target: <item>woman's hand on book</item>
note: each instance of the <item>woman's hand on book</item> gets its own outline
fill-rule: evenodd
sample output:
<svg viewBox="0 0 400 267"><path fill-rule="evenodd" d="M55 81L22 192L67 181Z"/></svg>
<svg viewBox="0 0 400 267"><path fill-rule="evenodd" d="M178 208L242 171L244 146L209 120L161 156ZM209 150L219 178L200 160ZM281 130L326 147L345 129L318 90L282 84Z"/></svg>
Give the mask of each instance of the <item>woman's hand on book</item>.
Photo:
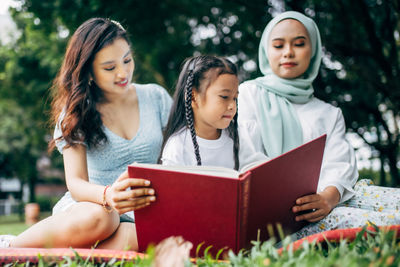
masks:
<svg viewBox="0 0 400 267"><path fill-rule="evenodd" d="M155 193L154 189L150 187L150 181L144 179L136 178L130 178L127 171L126 171L119 176L119 177L110 187L107 191L106 196L106 203L110 206L120 214L139 209L150 205L150 203L155 201Z"/></svg>
<svg viewBox="0 0 400 267"><path fill-rule="evenodd" d="M309 222L316 222L322 219L327 216L334 207L338 204L340 197L338 190L333 186L329 186L323 191L319 193L302 197L296 200L296 205L291 210L295 213L302 212L301 215L296 216L296 221L306 220Z"/></svg>

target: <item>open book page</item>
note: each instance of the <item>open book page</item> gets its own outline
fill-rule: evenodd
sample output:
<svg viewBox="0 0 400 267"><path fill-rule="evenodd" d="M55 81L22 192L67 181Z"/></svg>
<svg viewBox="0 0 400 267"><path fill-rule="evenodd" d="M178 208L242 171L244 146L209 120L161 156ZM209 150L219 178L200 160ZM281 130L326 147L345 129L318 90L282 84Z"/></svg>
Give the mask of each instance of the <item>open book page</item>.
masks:
<svg viewBox="0 0 400 267"><path fill-rule="evenodd" d="M264 159L260 159L253 162L249 163L241 168L240 171L241 175L242 174L262 164L269 161L270 159L266 157L262 158Z"/></svg>
<svg viewBox="0 0 400 267"><path fill-rule="evenodd" d="M207 175L221 177L234 178L238 178L242 174L270 160L269 158L264 155L253 159L256 160L249 163L244 166L238 171L229 168L216 166L195 166L173 165L150 164L142 163L138 163L136 162L130 165L146 168L166 170L187 173L191 173Z"/></svg>
<svg viewBox="0 0 400 267"><path fill-rule="evenodd" d="M136 163L131 164L131 166L136 166L144 168L156 169L172 171L187 173L191 173L207 175L220 177L233 178L238 178L240 174L241 173L235 170L223 167L213 166L187 166L177 165L173 166L171 165L149 164L138 163L134 162Z"/></svg>

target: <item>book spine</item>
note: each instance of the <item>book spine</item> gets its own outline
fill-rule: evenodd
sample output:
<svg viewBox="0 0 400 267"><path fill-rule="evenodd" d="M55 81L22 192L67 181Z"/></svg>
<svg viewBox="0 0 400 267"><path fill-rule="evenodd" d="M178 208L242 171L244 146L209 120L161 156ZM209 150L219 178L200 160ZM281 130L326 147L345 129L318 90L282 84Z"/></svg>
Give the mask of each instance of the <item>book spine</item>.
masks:
<svg viewBox="0 0 400 267"><path fill-rule="evenodd" d="M238 230L238 243L237 252L241 249L246 247L247 243L247 234L249 210L249 202L250 198L249 194L250 190L250 175L246 175L243 180L240 181L239 186L239 193L238 214L239 220L238 225L239 229Z"/></svg>

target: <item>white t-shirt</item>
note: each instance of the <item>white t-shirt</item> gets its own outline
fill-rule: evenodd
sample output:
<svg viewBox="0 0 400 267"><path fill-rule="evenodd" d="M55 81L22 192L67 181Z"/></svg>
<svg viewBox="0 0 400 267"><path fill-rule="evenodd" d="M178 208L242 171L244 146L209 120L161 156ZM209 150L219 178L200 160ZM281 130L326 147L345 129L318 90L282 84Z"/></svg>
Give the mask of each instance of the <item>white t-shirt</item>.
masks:
<svg viewBox="0 0 400 267"><path fill-rule="evenodd" d="M201 160L203 166L216 166L229 168L233 169L235 164L234 162L233 141L229 136L227 130L222 130L219 138L215 140L209 140L201 138L197 136L197 142L198 142ZM161 159L163 165L176 165L195 166L197 163L192 140L190 132L187 128L183 128L169 138L164 148Z"/></svg>
<svg viewBox="0 0 400 267"><path fill-rule="evenodd" d="M341 110L314 97L307 104L292 104L296 111L303 130L303 144L322 135L327 134L326 144L318 187L318 191L322 191L328 186L335 186L338 190L341 196L341 202L346 201L354 195L353 187L357 180L358 174L354 150L345 137L345 122ZM251 155L261 152L265 154L261 136L260 119L258 116L258 101L261 91L252 83L244 83L239 86L238 112L239 132L241 144L243 137L252 144L240 147L239 159L241 164L247 164L251 159Z"/></svg>

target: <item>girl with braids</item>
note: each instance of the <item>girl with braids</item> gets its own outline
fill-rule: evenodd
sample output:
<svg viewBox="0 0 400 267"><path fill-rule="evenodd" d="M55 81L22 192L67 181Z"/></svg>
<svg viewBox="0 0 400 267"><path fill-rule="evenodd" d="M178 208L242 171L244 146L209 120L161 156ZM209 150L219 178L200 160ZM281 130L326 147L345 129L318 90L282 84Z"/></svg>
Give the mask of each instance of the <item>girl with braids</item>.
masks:
<svg viewBox="0 0 400 267"><path fill-rule="evenodd" d="M21 247L60 247L89 248L99 242L97 248L121 249L137 249L136 233L133 221L133 211L146 206L155 200L154 190L149 187L150 182L143 179L129 178L126 171L127 165L133 162L156 163L161 148L162 138L162 130L166 123L172 101L167 92L160 86L153 84L141 84L131 83L134 67L134 62L127 33L119 23L104 18L94 18L86 21L76 30L69 42L63 64L54 83L54 98L52 108L52 120L55 125L54 139L49 143L50 151L55 147L63 154L66 184L69 190L53 209L53 215L34 225L15 238L2 238L2 246Z"/></svg>
<svg viewBox="0 0 400 267"><path fill-rule="evenodd" d="M237 67L227 59L214 56L200 56L186 59L178 79L174 96L174 101L164 135L163 147L160 161L165 165L201 165L218 166L239 169L239 163L238 157L239 143L237 129L237 106L238 86Z"/></svg>

